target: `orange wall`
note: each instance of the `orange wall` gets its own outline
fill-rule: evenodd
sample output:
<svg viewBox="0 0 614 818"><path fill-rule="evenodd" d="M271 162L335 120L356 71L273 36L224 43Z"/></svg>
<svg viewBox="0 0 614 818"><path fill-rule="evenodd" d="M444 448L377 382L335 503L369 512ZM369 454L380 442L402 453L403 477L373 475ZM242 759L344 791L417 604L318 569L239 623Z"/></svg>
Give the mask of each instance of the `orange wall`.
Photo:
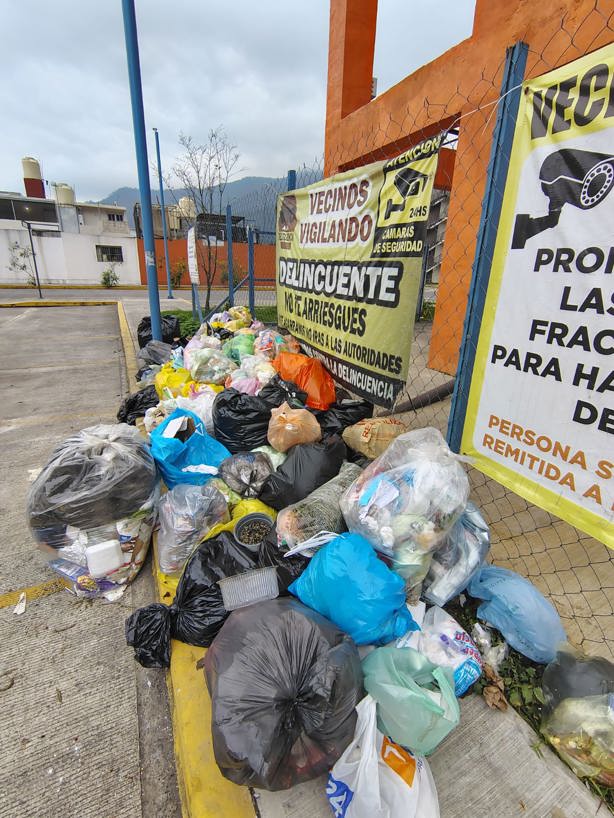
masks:
<svg viewBox="0 0 614 818"><path fill-rule="evenodd" d="M262 278L275 279L276 262L275 257L275 245L266 245L256 244L254 248L255 279ZM248 244L233 242L233 252L234 281L236 285L241 278L247 274L248 264ZM172 275L174 264L183 260L187 264L187 243L185 239L168 240L170 266ZM213 286L223 287L227 286L227 281L222 282L221 275L227 261L227 245L212 249L217 255L217 270ZM163 239L155 239L155 246L159 284L166 284L166 275ZM144 258L143 239L137 239L141 283L146 284L146 272ZM191 285L187 269L181 280L182 285ZM205 283L204 272L200 270L201 285Z"/></svg>
<svg viewBox="0 0 614 818"><path fill-rule="evenodd" d="M438 175L453 181L428 366L450 373L456 372L464 318L496 110L493 103L499 95L506 48L521 39L529 45L526 78L537 76L614 41L614 29L607 27L613 0L477 0L472 35L370 102L377 7L377 0L331 0L325 150L325 175L392 156L458 120L460 131L455 164L448 155ZM408 49L413 32L407 27Z"/></svg>

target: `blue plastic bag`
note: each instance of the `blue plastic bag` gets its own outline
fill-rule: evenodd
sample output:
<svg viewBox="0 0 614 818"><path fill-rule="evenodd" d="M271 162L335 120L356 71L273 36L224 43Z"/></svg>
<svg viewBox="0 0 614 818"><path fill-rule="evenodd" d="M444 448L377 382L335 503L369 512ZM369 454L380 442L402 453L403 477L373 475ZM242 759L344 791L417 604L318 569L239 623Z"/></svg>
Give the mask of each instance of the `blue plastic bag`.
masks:
<svg viewBox="0 0 614 818"><path fill-rule="evenodd" d="M150 435L151 452L158 466L165 483L170 490L180 484L202 485L217 474L217 468L223 460L230 456L230 452L219 442L207 434L204 422L194 413L181 409L176 409L162 424L154 429ZM175 436L165 437L165 431L171 424L171 430L176 422L184 419L192 420L194 426L194 432L184 441ZM205 470L192 470L192 467L204 467L210 467Z"/></svg>
<svg viewBox="0 0 614 818"><path fill-rule="evenodd" d="M356 644L384 644L418 628L405 604L404 580L387 567L377 556L373 548L367 540L358 534L346 533L329 542L316 553L303 573L289 587L289 591L310 607L329 619L352 637Z"/></svg>
<svg viewBox="0 0 614 818"><path fill-rule="evenodd" d="M478 617L498 629L512 647L533 661L545 664L553 660L561 642L566 641L567 637L558 614L552 604L534 587L530 581L510 570L503 568L489 565L482 567L469 583L467 590L470 596L484 600L477 610Z"/></svg>

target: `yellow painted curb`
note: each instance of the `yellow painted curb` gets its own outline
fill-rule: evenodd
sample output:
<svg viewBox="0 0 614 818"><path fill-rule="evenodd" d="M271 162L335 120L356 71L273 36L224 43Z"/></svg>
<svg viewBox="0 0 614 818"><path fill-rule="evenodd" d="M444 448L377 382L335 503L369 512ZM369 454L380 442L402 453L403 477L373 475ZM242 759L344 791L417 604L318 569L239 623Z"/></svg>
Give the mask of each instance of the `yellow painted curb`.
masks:
<svg viewBox="0 0 614 818"><path fill-rule="evenodd" d="M0 609L16 605L22 593L26 593L26 599L28 602L53 594L66 588L66 585L59 579L53 579L35 586L31 586L23 588L0 595Z"/></svg>
<svg viewBox="0 0 614 818"><path fill-rule="evenodd" d="M117 304L118 318L121 338L126 366L129 388L130 392L132 387L138 368L136 359L134 343L127 319L123 303L118 300Z"/></svg>
<svg viewBox="0 0 614 818"><path fill-rule="evenodd" d="M195 647L172 639L170 672L166 676L172 715L177 774L181 800L183 818L254 818L255 814L250 789L232 783L222 776L215 761L211 733L211 704L203 671L196 668L196 664L206 654L206 649ZM176 590L177 580L162 573L157 567L155 543L153 569L160 603L171 604Z"/></svg>
<svg viewBox="0 0 614 818"><path fill-rule="evenodd" d="M6 302L0 302L0 308L20 308L43 307L55 307L110 306L120 303L116 300L87 300L77 301L55 300L43 300L33 301Z"/></svg>

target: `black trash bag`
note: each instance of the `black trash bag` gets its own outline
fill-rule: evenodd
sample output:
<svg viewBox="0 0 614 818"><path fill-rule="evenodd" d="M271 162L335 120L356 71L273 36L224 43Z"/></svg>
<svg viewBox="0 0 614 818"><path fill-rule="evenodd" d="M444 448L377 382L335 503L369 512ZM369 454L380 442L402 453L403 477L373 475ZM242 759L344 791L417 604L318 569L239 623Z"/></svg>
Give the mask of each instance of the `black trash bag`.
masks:
<svg viewBox="0 0 614 818"><path fill-rule="evenodd" d="M180 326L178 316L170 315L161 316L161 323L162 341L171 345L174 339L180 337ZM146 316L141 319L137 329L137 337L139 345L141 349L147 345L152 340L151 321L151 316Z"/></svg>
<svg viewBox="0 0 614 818"><path fill-rule="evenodd" d="M322 430L322 436L325 438L331 435L341 435L345 428L359 422L360 420L371 417L373 412L373 405L367 401L361 400L349 400L332 404L327 411L319 410L311 410L318 421Z"/></svg>
<svg viewBox="0 0 614 818"><path fill-rule="evenodd" d="M258 567L275 567L277 571L278 586L280 595L288 595L288 588L303 572L309 563L309 559L299 554L286 558L283 551L278 547L276 530L274 527L261 544L258 555Z"/></svg>
<svg viewBox="0 0 614 818"><path fill-rule="evenodd" d="M258 496L265 480L274 470L270 458L264 452L247 452L233 455L223 461L218 468L218 476L225 482L228 487L243 497L248 498L254 498Z"/></svg>
<svg viewBox="0 0 614 818"><path fill-rule="evenodd" d="M137 430L125 424L101 424L80 431L63 441L55 450L30 489L27 504L28 521L37 540L53 547L60 548L66 544L63 533L68 525L87 530L115 522L136 513L149 498L157 482L157 470L148 446Z"/></svg>
<svg viewBox="0 0 614 818"><path fill-rule="evenodd" d="M222 775L237 784L277 791L313 779L329 770L353 738L356 720L355 707L363 695L361 664L355 642L327 619L291 597L284 597L233 611L205 656L204 668L212 706L211 726L215 758Z"/></svg>
<svg viewBox="0 0 614 818"><path fill-rule="evenodd" d="M147 409L158 405L159 399L154 385L149 385L138 392L127 396L122 403L117 414L117 421L131 425L135 425L136 419L144 416Z"/></svg>
<svg viewBox="0 0 614 818"><path fill-rule="evenodd" d="M263 502L278 511L303 499L314 490L337 475L347 454L347 448L342 439L337 436L332 436L321 442L295 445L289 450L286 460L264 482L259 498Z"/></svg>
<svg viewBox="0 0 614 818"><path fill-rule="evenodd" d="M215 438L221 443L233 454L241 452L246 452L263 445L268 445L268 427L271 415L271 407L258 396L252 396L242 393L235 389L231 388L224 390L217 395L213 405L212 414Z"/></svg>
<svg viewBox="0 0 614 818"><path fill-rule="evenodd" d="M285 402L292 408L306 408L307 393L301 390L292 382L283 379L277 374L264 385L257 396L266 403L271 408L277 408Z"/></svg>
<svg viewBox="0 0 614 818"><path fill-rule="evenodd" d="M554 660L548 664L544 672L542 680L542 686L547 706L553 710L563 700L569 698L583 698L591 696L601 696L614 693L614 663L603 657L587 656L568 649L563 649L558 651Z"/></svg>
<svg viewBox="0 0 614 818"><path fill-rule="evenodd" d="M170 606L155 603L135 611L125 622L126 643L134 648L135 658L143 667L170 667L170 639L176 639L192 645L208 647L217 634L228 614L223 605L221 591L216 581L247 571L257 567L256 555L239 545L230 532L223 532L216 537L203 542L188 559L178 585L174 601Z"/></svg>
<svg viewBox="0 0 614 818"><path fill-rule="evenodd" d="M137 362L141 368L153 365L161 365L170 360L172 356L173 347L168 343L151 340L137 353Z"/></svg>

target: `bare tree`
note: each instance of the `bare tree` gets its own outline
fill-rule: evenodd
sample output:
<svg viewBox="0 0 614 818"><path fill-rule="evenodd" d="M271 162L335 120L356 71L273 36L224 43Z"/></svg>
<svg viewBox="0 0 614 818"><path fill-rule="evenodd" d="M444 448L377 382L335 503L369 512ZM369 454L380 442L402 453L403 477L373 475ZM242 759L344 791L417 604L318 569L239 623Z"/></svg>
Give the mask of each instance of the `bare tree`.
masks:
<svg viewBox="0 0 614 818"><path fill-rule="evenodd" d="M224 191L237 166L239 155L236 146L231 143L222 126L210 131L204 144L197 143L191 136L181 133L178 140L184 152L177 159L172 168L173 184L166 183L171 191L176 187L184 188L194 203L196 215L203 214L205 225L207 221L206 214L221 214ZM211 290L218 268L217 244L211 242L211 238L208 234L202 239L197 239L196 245L199 270L204 272L206 289L205 310L210 310Z"/></svg>

